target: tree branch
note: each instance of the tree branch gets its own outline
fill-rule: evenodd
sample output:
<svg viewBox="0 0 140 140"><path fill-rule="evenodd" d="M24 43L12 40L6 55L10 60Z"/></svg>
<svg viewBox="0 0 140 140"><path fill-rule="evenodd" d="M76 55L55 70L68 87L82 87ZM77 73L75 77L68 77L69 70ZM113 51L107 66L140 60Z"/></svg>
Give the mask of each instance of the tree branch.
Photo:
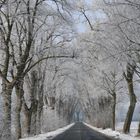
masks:
<svg viewBox="0 0 140 140"><path fill-rule="evenodd" d="M62 55L58 56L51 56L45 57L37 61L25 70L24 75L25 75L34 67L39 63L43 61L44 60L50 59L63 58L74 58L74 56Z"/></svg>

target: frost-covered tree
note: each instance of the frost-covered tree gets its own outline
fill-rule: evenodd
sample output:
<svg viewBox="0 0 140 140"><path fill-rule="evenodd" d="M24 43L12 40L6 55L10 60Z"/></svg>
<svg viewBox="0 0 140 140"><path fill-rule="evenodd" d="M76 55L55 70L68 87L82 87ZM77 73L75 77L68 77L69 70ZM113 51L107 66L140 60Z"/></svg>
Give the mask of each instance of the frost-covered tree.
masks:
<svg viewBox="0 0 140 140"><path fill-rule="evenodd" d="M92 41L95 46L99 46L100 50L98 49L101 52L106 52L107 55L102 58L105 60L113 58L114 59L121 64L122 68L120 67L124 72L124 76L126 77L125 71L130 74L132 75L127 77L131 77L131 82L129 81L125 78L128 85L128 90L130 98L130 105L126 118L124 126L124 132L127 133L129 132L130 126L132 119L133 114L136 103L136 99L133 84L133 80L134 72L137 72L136 71L136 66L139 62L139 40L138 42L139 34L139 30L138 32L139 24L139 19L138 15L139 11L138 7L139 3L137 0L136 2L124 0L125 1L114 1L102 0L98 1L94 1L93 11L98 11L101 16L102 14L102 19L101 21L99 17L99 21L97 24L90 21L90 20L87 15L86 17L88 22L90 26L94 27L97 35L93 34L94 38L94 41ZM130 68L133 71L133 72L130 72ZM85 11L84 13L84 17L85 15Z"/></svg>
<svg viewBox="0 0 140 140"><path fill-rule="evenodd" d="M67 19L68 11L60 8L63 4L63 9L66 4L59 1L52 1L52 3L48 5L45 1L39 0L33 0L35 1L27 0L25 1L21 0L18 1L3 1L1 9L1 18L0 16L1 24L1 35L2 52L4 60L1 65L1 76L3 84L2 92L5 107L4 111L4 125L3 129L5 134L2 134L6 139L11 137L11 97L13 88L14 88L17 96L16 109L15 115L16 121L16 139L21 138L21 128L20 115L22 104L22 99L24 95L24 90L23 88L25 75L34 67L40 62L46 59L51 58L55 58L54 53L46 53L46 56L40 58L36 57L37 54L49 49L51 47L61 47L65 45L65 42L69 41L71 37L68 33L70 30L69 26L66 27L68 18ZM57 52L58 57L70 57L70 56L61 53L61 56ZM41 46L38 52L34 50L39 47L37 46ZM50 8L53 3L55 8ZM46 12L42 11L46 9ZM66 34L69 36L66 38ZM61 27L63 23L63 28Z"/></svg>

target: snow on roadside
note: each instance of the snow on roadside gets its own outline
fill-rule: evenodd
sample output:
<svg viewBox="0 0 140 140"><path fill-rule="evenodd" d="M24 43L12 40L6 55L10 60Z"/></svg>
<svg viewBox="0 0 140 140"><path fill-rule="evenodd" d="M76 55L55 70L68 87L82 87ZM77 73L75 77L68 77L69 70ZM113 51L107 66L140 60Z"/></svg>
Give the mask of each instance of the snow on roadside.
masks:
<svg viewBox="0 0 140 140"><path fill-rule="evenodd" d="M20 139L21 140L49 140L62 133L73 126L75 124L73 123L65 127L58 129L54 131L49 132L44 134L36 135L38 136L31 137Z"/></svg>
<svg viewBox="0 0 140 140"><path fill-rule="evenodd" d="M84 123L85 125L95 130L108 136L110 136L120 140L140 140L140 139L138 136L137 138L129 135L123 134L117 131L114 131L110 129L106 129L98 128L92 126L86 123Z"/></svg>
<svg viewBox="0 0 140 140"><path fill-rule="evenodd" d="M137 130L139 123L138 121L134 121L131 123L131 127L130 132L131 136L136 136L137 134ZM120 122L116 123L116 130L120 132L124 130L122 130L124 123L125 122Z"/></svg>

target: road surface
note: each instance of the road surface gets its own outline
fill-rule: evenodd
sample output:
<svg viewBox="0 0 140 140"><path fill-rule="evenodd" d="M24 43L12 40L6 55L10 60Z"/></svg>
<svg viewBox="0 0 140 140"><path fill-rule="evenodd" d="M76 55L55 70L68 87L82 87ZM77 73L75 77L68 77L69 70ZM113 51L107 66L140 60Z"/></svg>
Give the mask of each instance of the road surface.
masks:
<svg viewBox="0 0 140 140"><path fill-rule="evenodd" d="M95 131L82 123L78 122L80 123L77 123L69 129L61 134L57 136L53 139L51 140L115 140L115 139L108 137L96 131Z"/></svg>

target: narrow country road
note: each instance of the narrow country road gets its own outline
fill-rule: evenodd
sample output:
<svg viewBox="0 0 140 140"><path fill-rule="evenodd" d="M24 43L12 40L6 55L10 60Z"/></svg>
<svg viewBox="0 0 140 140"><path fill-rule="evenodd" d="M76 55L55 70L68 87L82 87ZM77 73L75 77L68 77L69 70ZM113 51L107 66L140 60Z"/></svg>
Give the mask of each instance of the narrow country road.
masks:
<svg viewBox="0 0 140 140"><path fill-rule="evenodd" d="M51 140L115 140L115 139L108 137L100 133L95 131L82 123L78 122L80 123L77 123L72 127L68 130L61 134L57 136L53 139Z"/></svg>

